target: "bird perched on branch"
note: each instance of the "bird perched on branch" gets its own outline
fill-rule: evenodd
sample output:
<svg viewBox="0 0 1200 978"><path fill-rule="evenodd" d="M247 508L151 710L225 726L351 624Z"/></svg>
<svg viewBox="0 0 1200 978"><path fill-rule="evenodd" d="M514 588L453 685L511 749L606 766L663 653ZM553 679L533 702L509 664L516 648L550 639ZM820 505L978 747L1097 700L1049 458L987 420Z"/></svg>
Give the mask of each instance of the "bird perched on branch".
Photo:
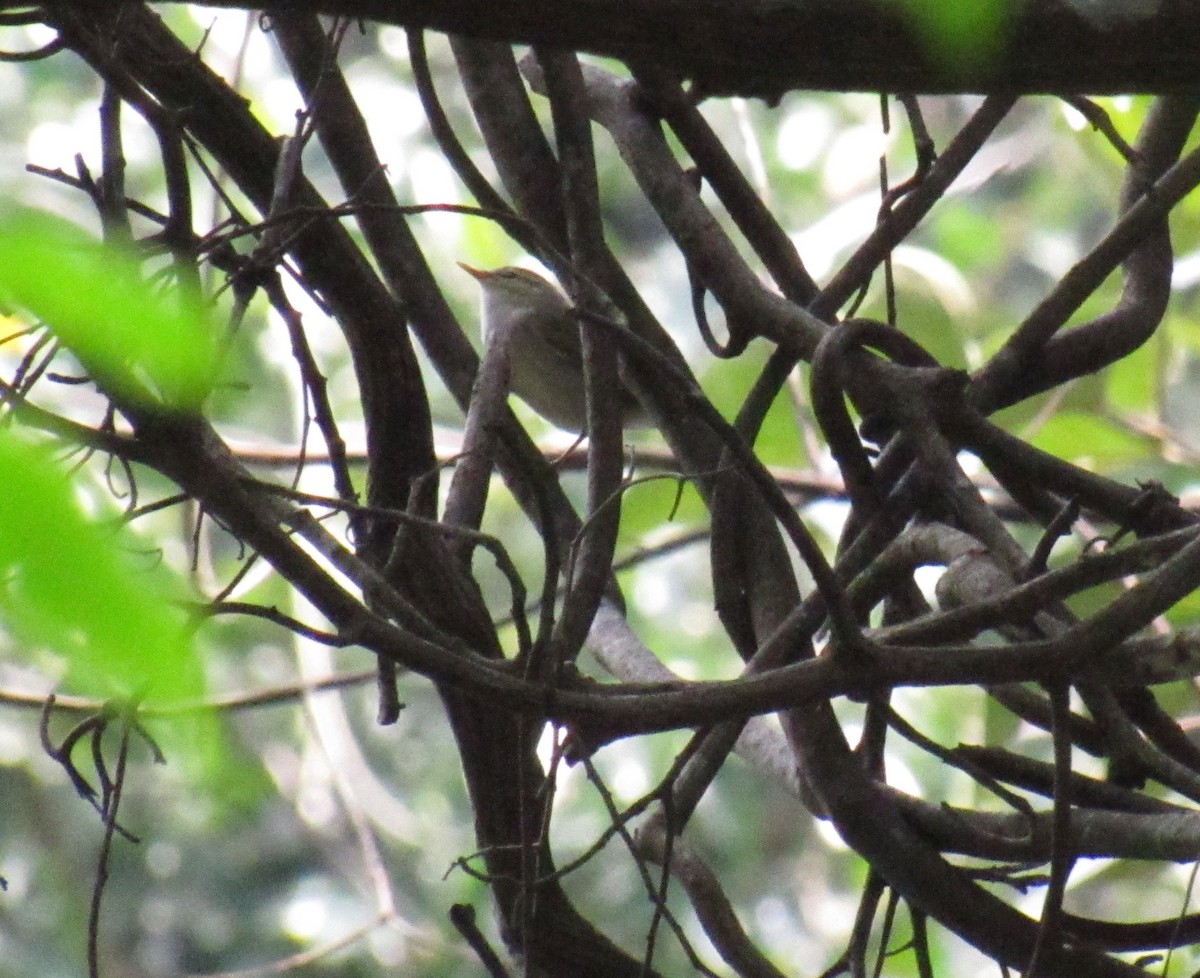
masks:
<svg viewBox="0 0 1200 978"><path fill-rule="evenodd" d="M498 329L508 334L508 352L511 365L509 388L545 420L567 431L578 433L586 429L585 382L579 326L570 301L556 286L534 271L516 267L481 270L460 262L460 266L481 284L481 327L485 344ZM622 382L618 394L624 428L649 427L650 420L630 390Z"/></svg>

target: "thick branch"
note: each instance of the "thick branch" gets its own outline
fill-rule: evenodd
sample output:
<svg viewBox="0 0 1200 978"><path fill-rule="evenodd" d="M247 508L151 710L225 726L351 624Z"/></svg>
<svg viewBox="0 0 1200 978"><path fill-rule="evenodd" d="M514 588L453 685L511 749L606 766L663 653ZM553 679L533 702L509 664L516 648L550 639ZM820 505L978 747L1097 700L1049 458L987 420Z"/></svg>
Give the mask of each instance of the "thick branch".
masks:
<svg viewBox="0 0 1200 978"><path fill-rule="evenodd" d="M902 92L1168 92L1193 87L1200 78L1195 52L1200 44L1200 0L1162 0L1146 17L1123 0L1100 0L1086 5L1060 0L1012 6L992 58L977 57L978 36L972 35L962 51L952 39L923 36L903 13L906 5L860 0L675 0L528 0L497 5L493 0L290 0L287 4L241 0L208 0L208 5L328 13L510 42L543 44L613 56L632 63L654 64L696 81L701 92L775 97L797 88ZM95 0L75 0L59 6L95 7ZM940 61L930 57L931 44L945 44ZM29 4L0 0L0 10Z"/></svg>

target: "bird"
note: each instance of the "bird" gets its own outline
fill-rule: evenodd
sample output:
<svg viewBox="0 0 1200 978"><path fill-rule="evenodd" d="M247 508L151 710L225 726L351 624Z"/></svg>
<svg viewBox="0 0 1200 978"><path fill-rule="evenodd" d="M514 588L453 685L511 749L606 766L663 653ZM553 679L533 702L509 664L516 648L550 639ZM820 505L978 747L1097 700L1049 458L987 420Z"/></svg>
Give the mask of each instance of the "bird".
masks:
<svg viewBox="0 0 1200 978"><path fill-rule="evenodd" d="M563 430L578 434L586 429L585 379L578 322L570 302L559 288L537 273L514 265L485 271L459 261L459 266L479 282L481 290L481 323L485 345L494 331L501 328L509 332L510 390L545 420ZM625 428L649 427L652 422L631 391L621 381L617 396Z"/></svg>

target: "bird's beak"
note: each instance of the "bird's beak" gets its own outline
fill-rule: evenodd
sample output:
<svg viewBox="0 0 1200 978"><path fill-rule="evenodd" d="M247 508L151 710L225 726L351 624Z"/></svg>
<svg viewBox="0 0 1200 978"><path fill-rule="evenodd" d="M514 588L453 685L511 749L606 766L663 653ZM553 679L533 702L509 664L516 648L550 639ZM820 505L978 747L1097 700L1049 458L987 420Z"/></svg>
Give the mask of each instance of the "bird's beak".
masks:
<svg viewBox="0 0 1200 978"><path fill-rule="evenodd" d="M463 262L456 262L460 267L474 278L480 281L484 281L492 275L492 272L475 268Z"/></svg>

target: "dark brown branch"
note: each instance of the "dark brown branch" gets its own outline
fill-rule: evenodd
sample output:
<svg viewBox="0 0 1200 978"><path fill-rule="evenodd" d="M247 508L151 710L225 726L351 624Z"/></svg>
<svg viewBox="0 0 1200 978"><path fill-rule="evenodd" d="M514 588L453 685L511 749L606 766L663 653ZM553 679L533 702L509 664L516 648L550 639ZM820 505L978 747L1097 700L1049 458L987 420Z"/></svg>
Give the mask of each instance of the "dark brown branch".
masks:
<svg viewBox="0 0 1200 978"><path fill-rule="evenodd" d="M609 582L621 512L622 443L617 351L602 327L583 318L578 325L584 368L588 436L591 446L587 471L588 515L573 551L567 595L553 639L561 661L575 661ZM555 129L571 260L575 273L568 284L573 299L580 310L599 311L601 298L589 283L601 275L606 256L595 155L583 81L577 59L567 52L538 50L539 59L546 74Z"/></svg>
<svg viewBox="0 0 1200 978"><path fill-rule="evenodd" d="M700 91L775 97L794 88L927 93L957 91L1017 91L1063 93L1164 92L1194 87L1200 78L1194 53L1200 46L1200 1L1179 0L1153 5L1149 16L1132 12L1119 0L1080 5L1058 0L1012 6L1013 12L995 60L955 54L953 42L944 62L930 58L930 45L902 15L903 6L860 0L704 0L680 5L676 0L627 0L616 6L606 0L531 0L499 6L490 0L304 0L251 3L246 0L208 0L212 6L334 14L501 41L542 44L612 56L630 62L652 62L694 81ZM93 0L77 0L59 6L95 7ZM0 9L25 8L28 4L7 0Z"/></svg>
<svg viewBox="0 0 1200 978"><path fill-rule="evenodd" d="M1200 109L1200 99L1190 96L1158 100L1148 115L1138 142L1139 165L1128 168L1121 198L1121 218L1101 243L1075 265L1010 338L972 384L971 401L987 413L1070 380L1098 370L1131 353L1150 337L1162 319L1169 296L1173 259L1167 218L1172 208L1200 183L1200 153L1194 150L1180 160L1180 155ZM1063 330L1063 325L1120 262L1124 262L1125 286L1115 309L1079 326Z"/></svg>

